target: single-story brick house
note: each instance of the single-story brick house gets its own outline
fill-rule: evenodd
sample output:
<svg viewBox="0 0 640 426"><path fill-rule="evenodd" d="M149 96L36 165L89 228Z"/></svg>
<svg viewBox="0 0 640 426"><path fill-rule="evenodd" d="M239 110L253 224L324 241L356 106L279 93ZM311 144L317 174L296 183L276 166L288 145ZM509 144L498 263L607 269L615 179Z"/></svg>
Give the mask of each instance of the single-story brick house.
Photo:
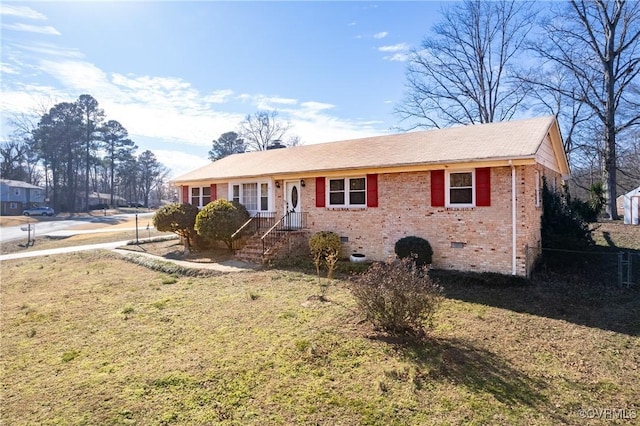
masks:
<svg viewBox="0 0 640 426"><path fill-rule="evenodd" d="M287 212L304 213L306 222L299 224L311 233L324 230L337 232L343 239L343 257L359 252L372 260L384 260L393 254L396 241L405 236L415 235L427 239L434 249L433 266L439 268L527 275L532 259L527 259L527 247L539 247L541 239L541 183L544 176L552 188L560 185L570 172L556 118L548 116L522 120L389 135L231 155L174 179L173 184L180 187L180 201L202 206L218 198L240 201L254 215L271 213L278 219Z"/></svg>

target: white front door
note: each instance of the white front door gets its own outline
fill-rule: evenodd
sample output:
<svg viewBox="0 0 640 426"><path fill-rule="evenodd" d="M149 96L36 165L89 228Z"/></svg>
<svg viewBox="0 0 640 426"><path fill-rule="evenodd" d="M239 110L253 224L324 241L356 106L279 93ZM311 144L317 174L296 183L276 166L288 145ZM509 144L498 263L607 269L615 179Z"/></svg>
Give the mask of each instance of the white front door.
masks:
<svg viewBox="0 0 640 426"><path fill-rule="evenodd" d="M284 210L286 215L285 218L285 227L292 229L296 229L301 228L301 187L299 179L298 181L286 181L285 186L286 196Z"/></svg>

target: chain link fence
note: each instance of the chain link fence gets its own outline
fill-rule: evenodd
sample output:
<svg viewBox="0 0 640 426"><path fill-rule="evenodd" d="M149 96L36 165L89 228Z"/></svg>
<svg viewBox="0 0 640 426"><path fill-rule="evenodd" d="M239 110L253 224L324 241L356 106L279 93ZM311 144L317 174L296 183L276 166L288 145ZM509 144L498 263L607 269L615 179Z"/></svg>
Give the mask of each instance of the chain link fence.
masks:
<svg viewBox="0 0 640 426"><path fill-rule="evenodd" d="M566 279L595 283L603 285L625 287L640 286L640 252L632 250L617 250L613 249L609 251L602 250L578 251L529 247L526 252L526 266L528 276L534 278L551 274L561 276Z"/></svg>

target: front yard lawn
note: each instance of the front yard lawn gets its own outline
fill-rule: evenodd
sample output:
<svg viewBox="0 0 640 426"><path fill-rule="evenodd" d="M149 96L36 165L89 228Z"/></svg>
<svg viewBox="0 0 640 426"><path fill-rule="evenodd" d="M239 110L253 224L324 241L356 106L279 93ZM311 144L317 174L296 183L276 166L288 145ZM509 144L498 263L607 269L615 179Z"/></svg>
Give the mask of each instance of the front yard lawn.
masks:
<svg viewBox="0 0 640 426"><path fill-rule="evenodd" d="M445 285L446 300L438 312L428 340L411 342L380 334L361 321L348 288L349 280L319 281L316 276L300 272L273 270L204 277L173 276L135 265L111 252L82 253L2 262L1 313L2 356L0 360L2 388L1 423L15 425L38 424L195 424L526 424L530 425L633 424L640 408L640 325L640 299L638 289L604 288L600 297L581 297L576 287L492 287L451 282ZM323 289L325 284L327 303L317 296ZM618 418L612 422L608 416L613 412Z"/></svg>

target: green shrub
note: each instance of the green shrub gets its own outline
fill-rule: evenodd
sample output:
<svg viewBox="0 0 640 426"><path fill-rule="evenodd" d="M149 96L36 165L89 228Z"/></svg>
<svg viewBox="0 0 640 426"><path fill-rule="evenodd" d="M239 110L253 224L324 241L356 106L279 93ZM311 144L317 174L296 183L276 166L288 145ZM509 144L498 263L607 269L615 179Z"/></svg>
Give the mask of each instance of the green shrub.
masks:
<svg viewBox="0 0 640 426"><path fill-rule="evenodd" d="M328 271L327 276L331 279L340 255L341 247L341 243L339 235L333 232L327 231L320 231L311 236L309 243L310 251L313 258L317 274L320 275L320 264L324 261L327 266Z"/></svg>
<svg viewBox="0 0 640 426"><path fill-rule="evenodd" d="M395 244L394 250L399 259L403 259L408 258L413 259L417 267L429 266L432 262L433 251L428 241L422 238L414 236L408 236L398 240Z"/></svg>
<svg viewBox="0 0 640 426"><path fill-rule="evenodd" d="M542 191L543 199L543 212L541 224L542 248L570 250L583 250L593 245L594 243L588 226L582 218L571 208L571 198L566 188L560 193L550 190L547 185L546 181L543 177L543 187Z"/></svg>
<svg viewBox="0 0 640 426"><path fill-rule="evenodd" d="M173 203L160 207L153 216L153 222L154 226L158 231L174 233L183 238L186 253L188 254L196 236L194 228L196 219L199 210L196 206L186 203L181 204L177 203Z"/></svg>
<svg viewBox="0 0 640 426"><path fill-rule="evenodd" d="M411 258L405 258L400 260L375 263L353 283L351 289L359 307L369 321L376 327L393 334L407 334L418 335L423 333L425 325L429 325L433 315L442 299L441 288L430 279L427 267L418 267Z"/></svg>
<svg viewBox="0 0 640 426"><path fill-rule="evenodd" d="M223 241L231 251L232 248L232 235L251 217L244 206L236 202L231 202L221 199L208 204L200 211L196 217L195 228L199 235L210 242L217 241Z"/></svg>

